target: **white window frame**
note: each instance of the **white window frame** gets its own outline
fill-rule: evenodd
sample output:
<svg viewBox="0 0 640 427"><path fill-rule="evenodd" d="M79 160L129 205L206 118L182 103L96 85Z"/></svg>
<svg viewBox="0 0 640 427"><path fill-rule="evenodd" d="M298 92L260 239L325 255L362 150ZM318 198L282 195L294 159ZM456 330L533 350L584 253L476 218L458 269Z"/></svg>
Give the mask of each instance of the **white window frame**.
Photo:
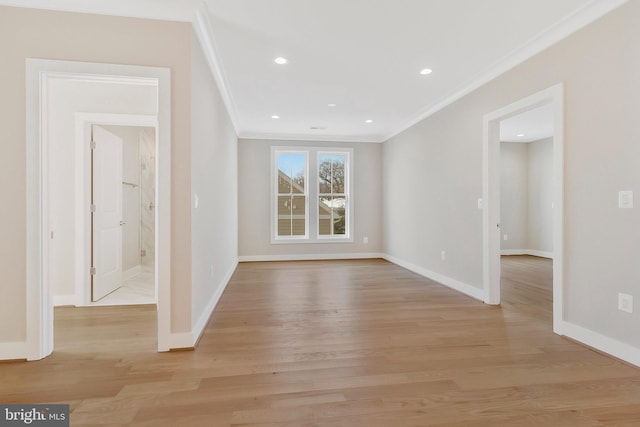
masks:
<svg viewBox="0 0 640 427"><path fill-rule="evenodd" d="M271 244L344 243L353 243L354 223L353 167L353 148L325 147L271 146L271 177L270 192L271 214L270 218L271 224ZM306 236L278 236L278 211L278 188L277 184L278 164L278 155L283 153L296 154L305 154L305 186L306 202L305 206ZM347 199L346 214L346 231L345 235L332 236L328 235L320 236L319 231L318 205L319 201L319 181L318 176L320 155L337 154L346 155L345 170L345 190ZM309 161L314 157L316 161Z"/></svg>

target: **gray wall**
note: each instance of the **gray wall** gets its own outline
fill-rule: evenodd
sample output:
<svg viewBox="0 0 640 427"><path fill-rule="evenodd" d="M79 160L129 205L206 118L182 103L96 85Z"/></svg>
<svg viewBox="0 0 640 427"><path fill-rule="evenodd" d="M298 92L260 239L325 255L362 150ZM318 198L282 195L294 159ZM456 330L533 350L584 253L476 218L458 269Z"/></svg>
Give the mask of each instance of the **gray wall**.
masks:
<svg viewBox="0 0 640 427"><path fill-rule="evenodd" d="M240 139L239 144L238 160L239 186L239 257L269 257L289 255L347 254L380 253L382 249L381 223L382 197L381 187L382 145L363 143L247 140ZM354 241L350 243L323 243L271 244L270 212L271 146L302 147L330 147L353 148L354 210ZM369 244L362 243L365 236L369 238Z"/></svg>
<svg viewBox="0 0 640 427"><path fill-rule="evenodd" d="M501 186L500 191L501 213L500 220L502 235L508 235L508 240L501 239L501 249L518 253L525 253L532 252L537 254L544 253L548 255L553 251L553 211L552 206L553 186L553 141L551 137L546 139L527 143L507 142L501 142Z"/></svg>
<svg viewBox="0 0 640 427"><path fill-rule="evenodd" d="M215 82L206 62L198 41L193 34L192 38L191 97L191 181L192 197L190 202L191 210L191 280L192 324L196 325L203 317L205 322L209 317L212 299L225 283L225 278L231 274L236 264L238 251L237 247L238 221L237 182L238 178L237 165L237 138ZM199 207L195 209L194 198L195 193L199 199Z"/></svg>
<svg viewBox="0 0 640 427"><path fill-rule="evenodd" d="M640 50L637 42L640 38L640 2L631 1L393 138L384 144L384 232L386 253L478 288L482 286L482 239L481 210L477 209L476 200L482 196L482 119L484 115L561 82L565 84L565 167L564 284L566 320L571 324L632 346L640 347L640 309L631 315L617 310L617 293L622 292L639 297L640 271L640 223L636 209L618 209L617 201L618 190L640 190ZM440 260L440 250L448 250L449 258L444 262Z"/></svg>

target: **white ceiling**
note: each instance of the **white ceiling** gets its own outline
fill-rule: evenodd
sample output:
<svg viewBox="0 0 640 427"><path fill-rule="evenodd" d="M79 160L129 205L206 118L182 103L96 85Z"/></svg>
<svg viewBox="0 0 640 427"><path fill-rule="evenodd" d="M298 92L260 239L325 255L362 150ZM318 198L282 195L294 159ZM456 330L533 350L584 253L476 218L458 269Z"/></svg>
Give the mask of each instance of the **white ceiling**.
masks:
<svg viewBox="0 0 640 427"><path fill-rule="evenodd" d="M239 136L249 138L340 140L382 142L436 111L621 4L624 0L258 0L32 0L0 0L1 4L195 22L197 33L206 38L205 48ZM288 65L277 65L272 61L279 56L288 58ZM433 74L422 76L418 71L427 67L433 69ZM198 10L207 19L195 19Z"/></svg>
<svg viewBox="0 0 640 427"><path fill-rule="evenodd" d="M520 142L524 143L539 140L553 136L554 126L552 104L546 104L546 105L533 109L501 121L500 124L500 140L506 142Z"/></svg>

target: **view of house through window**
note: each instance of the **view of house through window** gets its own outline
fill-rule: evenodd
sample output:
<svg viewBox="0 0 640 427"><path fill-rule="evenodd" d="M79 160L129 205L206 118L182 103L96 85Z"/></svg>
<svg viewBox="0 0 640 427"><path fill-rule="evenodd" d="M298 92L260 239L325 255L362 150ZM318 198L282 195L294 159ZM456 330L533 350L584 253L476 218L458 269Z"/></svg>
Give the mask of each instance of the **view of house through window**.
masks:
<svg viewBox="0 0 640 427"><path fill-rule="evenodd" d="M351 217L352 213L350 179L349 173L351 168L352 150L337 148L324 149L320 148L277 147L272 149L272 171L273 175L272 188L272 241L282 243L306 243L334 241L351 241Z"/></svg>
<svg viewBox="0 0 640 427"><path fill-rule="evenodd" d="M306 208L307 200L306 177L306 153L284 152L278 154L277 158L278 176L277 180L278 184L277 206L277 236L307 236L307 223Z"/></svg>
<svg viewBox="0 0 640 427"><path fill-rule="evenodd" d="M322 236L345 235L347 226L346 219L346 206L345 175L346 153L334 154L330 154L320 153L318 165L318 182L319 186L318 197L318 233Z"/></svg>

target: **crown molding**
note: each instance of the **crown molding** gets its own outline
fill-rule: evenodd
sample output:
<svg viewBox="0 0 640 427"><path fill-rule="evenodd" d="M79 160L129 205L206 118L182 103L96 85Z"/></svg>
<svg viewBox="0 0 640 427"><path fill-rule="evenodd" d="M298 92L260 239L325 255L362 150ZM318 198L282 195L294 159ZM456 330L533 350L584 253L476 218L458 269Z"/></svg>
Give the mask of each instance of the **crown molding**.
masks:
<svg viewBox="0 0 640 427"><path fill-rule="evenodd" d="M439 102L421 109L409 120L386 136L383 140L387 141L404 131L453 103L539 53L617 8L628 2L628 0L593 0L577 11L543 31L526 42L520 47L508 54L484 71L480 73L468 84Z"/></svg>
<svg viewBox="0 0 640 427"><path fill-rule="evenodd" d="M196 10L193 22L193 27L212 74L217 84L222 99L230 118L236 134L239 135L239 123L237 109L229 88L229 84L219 60L219 55L214 40L211 22L209 18L209 9L204 1L201 6Z"/></svg>
<svg viewBox="0 0 640 427"><path fill-rule="evenodd" d="M241 139L255 139L268 140L291 141L342 142L382 143L386 141L383 137L372 135L321 135L299 134L277 133L244 132L243 132L241 132L237 137Z"/></svg>

